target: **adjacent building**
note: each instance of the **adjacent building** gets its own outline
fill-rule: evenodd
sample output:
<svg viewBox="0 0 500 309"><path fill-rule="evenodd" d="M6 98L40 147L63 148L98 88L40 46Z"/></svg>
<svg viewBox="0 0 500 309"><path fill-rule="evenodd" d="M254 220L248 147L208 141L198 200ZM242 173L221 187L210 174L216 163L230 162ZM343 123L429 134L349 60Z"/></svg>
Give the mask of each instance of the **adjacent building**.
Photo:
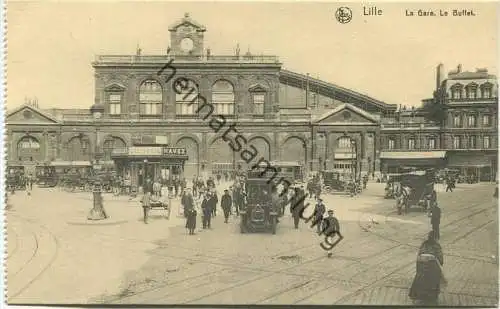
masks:
<svg viewBox="0 0 500 309"><path fill-rule="evenodd" d="M130 175L134 183L138 184L143 173L157 177L168 177L179 174L179 168L187 178L216 171L228 171L251 166L260 160L296 162L310 172L325 169L342 171L355 169L359 172L372 174L393 169L403 160L408 165L428 163L445 166L463 167L465 173L471 173L470 164L475 161L474 172L483 179L495 176L497 150L497 107L498 89L496 78L483 70L473 73L459 71L450 74L447 79L439 80L433 99L425 101L427 105L441 106L448 116L442 121L429 122L426 109L404 110L393 104L388 104L346 88L302 74L285 70L277 56L255 55L248 51L242 55L238 47L233 55L214 55L204 42L205 27L187 15L169 28L171 45L164 55L143 55L140 49L133 55L99 55L93 63L95 82L94 104L104 107L103 115L97 119L93 118L89 109L41 109L27 104L7 113L8 141L8 165L32 166L44 164L75 166L90 165L97 153L103 153L105 162L116 165L121 174ZM454 122L458 114L462 122ZM444 75L440 66L438 76Z"/></svg>

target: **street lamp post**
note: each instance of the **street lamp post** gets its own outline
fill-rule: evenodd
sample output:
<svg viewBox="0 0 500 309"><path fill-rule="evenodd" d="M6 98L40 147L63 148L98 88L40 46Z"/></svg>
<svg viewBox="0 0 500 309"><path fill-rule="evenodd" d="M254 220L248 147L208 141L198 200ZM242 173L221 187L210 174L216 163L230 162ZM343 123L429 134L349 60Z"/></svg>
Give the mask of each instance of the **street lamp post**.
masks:
<svg viewBox="0 0 500 309"><path fill-rule="evenodd" d="M104 105L100 104L94 104L90 110L92 114L94 120L94 124L96 128L96 136L95 143L94 162L93 167L94 171L93 196L93 207L90 212L88 216L88 220L102 220L108 218L103 206L102 191L102 185L100 177L98 174L98 170L101 168L99 160L103 157L99 149L98 130L98 122L102 115L104 111Z"/></svg>

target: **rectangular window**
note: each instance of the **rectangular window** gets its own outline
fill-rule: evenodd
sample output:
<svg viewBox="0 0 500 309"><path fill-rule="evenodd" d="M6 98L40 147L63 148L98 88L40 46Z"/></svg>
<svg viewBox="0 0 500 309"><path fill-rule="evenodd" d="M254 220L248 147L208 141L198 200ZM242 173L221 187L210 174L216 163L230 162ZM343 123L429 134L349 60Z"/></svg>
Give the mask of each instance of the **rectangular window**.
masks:
<svg viewBox="0 0 500 309"><path fill-rule="evenodd" d="M454 115L453 121L454 127L461 127L461 116L459 115Z"/></svg>
<svg viewBox="0 0 500 309"><path fill-rule="evenodd" d="M483 98L491 98L491 88L487 87L489 88L483 88L482 95Z"/></svg>
<svg viewBox="0 0 500 309"><path fill-rule="evenodd" d="M469 115L468 118L468 127L476 127L476 116L474 115Z"/></svg>
<svg viewBox="0 0 500 309"><path fill-rule="evenodd" d="M488 136L484 136L483 139L483 147L486 149L490 148L490 137Z"/></svg>
<svg viewBox="0 0 500 309"><path fill-rule="evenodd" d="M475 99L477 95L476 89L472 88L467 90L467 94L469 99Z"/></svg>
<svg viewBox="0 0 500 309"><path fill-rule="evenodd" d="M121 94L111 94L108 96L109 110L110 115L119 115L121 112L121 101L122 97Z"/></svg>
<svg viewBox="0 0 500 309"><path fill-rule="evenodd" d="M388 144L388 149L391 150L395 149L395 140L393 139L389 139Z"/></svg>
<svg viewBox="0 0 500 309"><path fill-rule="evenodd" d="M411 150L415 149L415 139L411 138L408 141L408 149Z"/></svg>
<svg viewBox="0 0 500 309"><path fill-rule="evenodd" d="M458 136L454 136L453 139L453 148L456 149L460 149L460 137Z"/></svg>
<svg viewBox="0 0 500 309"><path fill-rule="evenodd" d="M140 114L143 115L161 115L162 110L162 106L161 103L140 103Z"/></svg>
<svg viewBox="0 0 500 309"><path fill-rule="evenodd" d="M455 99L460 99L461 95L461 90L459 89L453 89L452 92L452 98Z"/></svg>
<svg viewBox="0 0 500 309"><path fill-rule="evenodd" d="M469 149L475 149L476 147L476 137L474 136L470 136L469 139L468 146L469 144Z"/></svg>
<svg viewBox="0 0 500 309"><path fill-rule="evenodd" d="M436 147L436 139L434 138L430 138L428 141L428 148L431 149L435 149Z"/></svg>
<svg viewBox="0 0 500 309"><path fill-rule="evenodd" d="M483 121L483 126L490 126L490 115L483 115L483 119L482 123Z"/></svg>
<svg viewBox="0 0 500 309"><path fill-rule="evenodd" d="M265 94L253 94L254 113L255 114L259 115L263 115L264 113Z"/></svg>

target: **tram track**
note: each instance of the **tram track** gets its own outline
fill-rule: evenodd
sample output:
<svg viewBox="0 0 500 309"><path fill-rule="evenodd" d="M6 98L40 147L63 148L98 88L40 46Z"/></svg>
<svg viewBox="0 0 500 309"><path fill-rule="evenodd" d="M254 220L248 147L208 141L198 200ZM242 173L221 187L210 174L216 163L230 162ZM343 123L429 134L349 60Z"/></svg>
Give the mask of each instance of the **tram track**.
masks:
<svg viewBox="0 0 500 309"><path fill-rule="evenodd" d="M21 287L17 288L17 291L8 297L8 302L12 304L12 299L20 295L41 278L47 270L51 268L58 256L59 250L59 243L58 239L46 226L35 223L30 219L17 215L11 215L22 221L28 222L29 224L38 226L40 228L46 231L53 241L54 241L55 249L48 263L30 280L26 283L21 285ZM33 234L37 240L36 249L29 261L23 265L23 267L15 274L19 274L23 270L30 266L33 260L36 256L39 250L38 237L37 239L36 235L33 231ZM7 289L11 288L8 284Z"/></svg>
<svg viewBox="0 0 500 309"><path fill-rule="evenodd" d="M385 280L394 274L403 269L415 263L414 257L412 256L410 261L407 263L379 279L373 281L359 289L353 292L346 295L337 301L336 300L336 304L342 304L342 302L359 293L372 287ZM487 209L481 209L468 215L454 220L442 226L443 227L450 226L470 218L472 214L473 215L481 213L487 211ZM402 246L406 246L414 248L418 248L418 247L400 242L402 241L395 240L377 233L371 232L371 234L375 235L383 239L388 241L392 241L401 245ZM474 208L480 206L484 206L484 203L477 203ZM481 224L474 230L478 230L484 226ZM463 236L460 236L451 241L453 242ZM361 220L358 221L361 227ZM460 255L456 257L461 257ZM461 212L460 211L455 212ZM441 230L444 231L444 229Z"/></svg>
<svg viewBox="0 0 500 309"><path fill-rule="evenodd" d="M274 270L270 269L276 262L263 268L257 269L234 264L229 265L225 262L219 262L188 258L170 255L160 254L162 256L178 259L183 259L206 263L209 265L222 265L228 267L186 278L165 284L137 293L130 295L130 297L140 297L141 294L170 287L181 282L195 280L213 274L229 271L242 270L268 272L268 274L260 275L247 279L217 290L189 299L181 303L187 304L199 301L205 298L225 292L260 280L264 280L278 274L294 275L298 277L302 277L305 279L283 290L268 296L258 301L258 303L270 300L290 291L303 287L316 280L326 278L321 275L316 276L295 274L288 271L306 264L316 262L326 257L322 256L297 264L282 269ZM383 277L379 278L339 299L337 303L369 288L385 280L392 275L402 270L415 263L413 256L411 260L397 267ZM396 244L395 246L370 255L370 257L382 254L388 254L401 247L417 248L417 246L412 245L380 235L370 231L371 234ZM345 280L339 280L331 279L335 283L320 290L320 292L328 289L336 284L346 282L359 285L361 283L352 279L367 271L367 268L355 273ZM396 256L391 256L376 264L368 265L370 267L375 269L379 266L386 264L394 264L393 261L400 259L397 257L407 257L409 252L403 252ZM469 214L458 218L442 226L443 228L465 220L471 216L469 207ZM204 283L199 283L185 288L184 290L195 289L206 284ZM145 301L155 301L160 300L170 295L168 292L160 297L153 299L149 298ZM358 264L367 257L357 259L348 265L351 266ZM294 302L296 303L309 298L319 291L313 293ZM181 246L176 246L170 245L167 247L177 247L187 250L191 249ZM447 213L449 215L453 213L458 213L464 209L459 210ZM481 209L474 213L479 214L487 210ZM296 249L291 249L288 251L296 253ZM479 207L483 204L478 203L475 208ZM386 215L386 217L393 213L393 210ZM202 256L211 259L206 254ZM123 300L124 296L116 299ZM306 248L310 248L316 245L311 245ZM285 250L280 254L286 254ZM361 224L359 217L358 224ZM480 230L481 226L476 229Z"/></svg>
<svg viewBox="0 0 500 309"><path fill-rule="evenodd" d="M14 244L14 248L9 253L8 250L6 251L8 252L6 258L7 260L13 256L14 256L17 251L19 247L19 236L12 227L9 232L8 227L8 221L7 223L7 228L6 230L7 232L5 236L5 241L7 244L8 247L9 243L12 243L12 235L15 240Z"/></svg>

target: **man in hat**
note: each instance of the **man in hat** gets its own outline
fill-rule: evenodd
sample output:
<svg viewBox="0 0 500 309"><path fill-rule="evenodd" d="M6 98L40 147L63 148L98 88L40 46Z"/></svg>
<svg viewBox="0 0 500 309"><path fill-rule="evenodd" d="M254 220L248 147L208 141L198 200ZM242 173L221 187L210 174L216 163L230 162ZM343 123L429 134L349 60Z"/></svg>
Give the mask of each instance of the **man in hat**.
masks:
<svg viewBox="0 0 500 309"><path fill-rule="evenodd" d="M221 208L223 209L225 220L225 221L223 222L228 223L228 219L229 217L232 204L232 199L230 195L228 189L224 190L224 194L221 199Z"/></svg>
<svg viewBox="0 0 500 309"><path fill-rule="evenodd" d="M334 215L334 211L330 209L328 212L328 217L324 218L322 222L321 233L325 235L325 242L330 246L325 246L321 243L322 248L328 251L328 257L331 257L333 253L332 252L333 248L344 238L340 232L340 225L338 219ZM336 234L339 238L335 242L331 243L331 241Z"/></svg>
<svg viewBox="0 0 500 309"><path fill-rule="evenodd" d="M440 238L440 229L439 229L441 217L441 210L437 203L438 202L434 203L431 209L431 220L432 230L434 233L435 240L439 240Z"/></svg>
<svg viewBox="0 0 500 309"><path fill-rule="evenodd" d="M317 203L316 203L313 215L314 216L313 221L313 226L316 225L317 227L317 233L320 234L321 234L321 225L323 218L324 215L326 211L326 207L324 204L322 199L318 197L317 199Z"/></svg>
<svg viewBox="0 0 500 309"><path fill-rule="evenodd" d="M216 210L218 201L218 197L216 192L215 189L211 189L209 192L210 196L210 203L212 214L211 212L213 218L214 217L216 216Z"/></svg>
<svg viewBox="0 0 500 309"><path fill-rule="evenodd" d="M212 211L210 203L210 196L206 193L203 198L203 200L201 204L202 213L203 217L202 223L203 225L203 229L210 228L211 226L211 215Z"/></svg>

